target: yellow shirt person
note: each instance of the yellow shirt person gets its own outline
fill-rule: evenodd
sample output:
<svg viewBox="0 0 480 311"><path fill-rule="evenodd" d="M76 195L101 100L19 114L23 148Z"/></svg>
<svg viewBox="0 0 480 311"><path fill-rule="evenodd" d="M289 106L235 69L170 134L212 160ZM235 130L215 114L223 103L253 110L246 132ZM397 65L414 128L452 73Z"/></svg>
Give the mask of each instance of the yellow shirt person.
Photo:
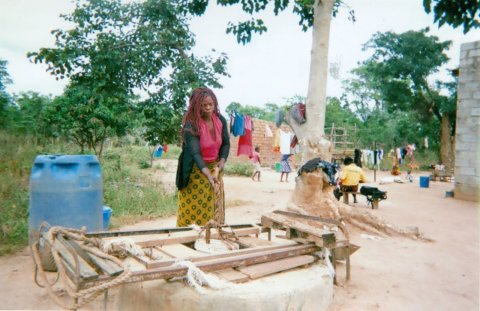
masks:
<svg viewBox="0 0 480 311"><path fill-rule="evenodd" d="M346 157L344 160L344 165L345 165L340 174L340 190L343 192L353 192L352 195L354 199L354 203L357 203L356 192L358 192L358 186L359 182L366 182L366 179L362 169L353 163L353 159L350 157Z"/></svg>
<svg viewBox="0 0 480 311"><path fill-rule="evenodd" d="M353 163L352 164L346 165L342 170L340 175L340 179L341 185L346 186L355 186L359 184L359 182L366 182L366 179L362 169Z"/></svg>

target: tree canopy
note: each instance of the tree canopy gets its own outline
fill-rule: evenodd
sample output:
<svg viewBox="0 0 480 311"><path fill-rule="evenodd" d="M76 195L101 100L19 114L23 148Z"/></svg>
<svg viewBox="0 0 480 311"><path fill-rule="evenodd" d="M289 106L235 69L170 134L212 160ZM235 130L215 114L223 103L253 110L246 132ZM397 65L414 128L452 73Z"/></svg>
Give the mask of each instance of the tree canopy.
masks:
<svg viewBox="0 0 480 311"><path fill-rule="evenodd" d="M463 32L467 34L471 29L480 27L480 6L478 0L462 0L458 1L446 0L423 0L423 5L426 12L431 13L433 8L434 20L440 27L446 24L448 24L455 28L463 26Z"/></svg>
<svg viewBox="0 0 480 311"><path fill-rule="evenodd" d="M87 136L100 138L90 141L94 143L102 143L110 133L123 134L125 130L123 114L133 109L135 94L142 98L136 105L145 115L145 128L144 137L152 143L174 141L179 130L181 117L185 109L186 99L193 88L199 86L221 87L217 81L220 75L226 75L226 56L222 54L215 56L199 57L190 52L196 41L188 26L188 20L184 7L176 1L152 0L125 3L120 0L78 0L74 11L70 14L62 15L64 19L72 23L73 27L67 30L58 29L51 31L56 40L54 48L43 48L28 55L34 62L47 63L47 70L58 79L69 78L70 82L66 91L70 96L63 98L63 105L70 105L69 111L80 110L84 120L93 126L83 127L75 127L75 132L88 131ZM77 117L77 124L81 123ZM176 122L171 124L170 119Z"/></svg>
<svg viewBox="0 0 480 311"><path fill-rule="evenodd" d="M5 127L7 121L6 116L8 107L11 99L9 95L6 91L6 86L12 82L12 81L6 67L7 65L7 61L0 58L0 128Z"/></svg>
<svg viewBox="0 0 480 311"><path fill-rule="evenodd" d="M346 90L350 95L344 98L352 107L359 108L359 112L365 122L371 122L373 117L378 120L386 112L395 119L391 126L407 127L411 130L397 131L401 134L395 139L399 145L411 141L418 143L427 135L441 146L442 162L451 164L453 155L454 145L456 103L456 81L444 82L432 82L432 74L436 73L448 60L445 51L450 47L451 41L440 42L438 37L427 35L428 29L418 31L409 31L399 34L389 32L376 34L364 45L364 49L372 50L373 54L358 67L352 71L356 78L348 81L349 86ZM432 131L432 127L441 125L441 131ZM410 133L412 128L416 134L416 138Z"/></svg>

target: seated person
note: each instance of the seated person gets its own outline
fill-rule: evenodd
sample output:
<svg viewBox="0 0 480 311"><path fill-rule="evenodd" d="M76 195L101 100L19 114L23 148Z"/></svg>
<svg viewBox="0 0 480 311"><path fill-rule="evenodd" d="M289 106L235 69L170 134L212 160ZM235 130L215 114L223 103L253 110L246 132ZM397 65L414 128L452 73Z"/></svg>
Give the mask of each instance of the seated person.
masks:
<svg viewBox="0 0 480 311"><path fill-rule="evenodd" d="M345 165L340 174L340 190L343 192L358 192L358 186L359 182L366 182L366 179L362 169L356 165L351 157L346 157L344 160L344 165ZM354 203L357 203L356 194L352 193L354 199Z"/></svg>

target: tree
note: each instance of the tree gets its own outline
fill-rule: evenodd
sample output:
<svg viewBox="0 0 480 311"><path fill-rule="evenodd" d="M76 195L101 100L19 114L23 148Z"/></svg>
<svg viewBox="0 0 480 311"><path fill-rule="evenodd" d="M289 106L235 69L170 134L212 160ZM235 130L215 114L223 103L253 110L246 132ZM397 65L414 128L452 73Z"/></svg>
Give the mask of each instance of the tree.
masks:
<svg viewBox="0 0 480 311"><path fill-rule="evenodd" d="M463 0L459 1L443 0L423 0L423 5L426 12L431 13L433 7L434 18L434 22L438 23L441 28L444 24L448 24L455 28L463 25L463 32L465 33L469 32L473 28L479 28L480 26L479 18L480 12L479 0Z"/></svg>
<svg viewBox="0 0 480 311"><path fill-rule="evenodd" d="M324 137L325 114L326 104L326 85L328 69L328 58L329 36L331 17L336 14L341 4L341 0L280 0L273 2L273 10L276 15L290 7L290 3L292 3L294 13L298 15L300 19L299 23L304 31L312 27L312 42L310 72L307 98L306 102L307 122L303 124L299 124L294 121L290 113L286 120L299 139L304 161L319 155L326 160L330 160L331 156L330 144ZM236 36L239 43L245 44L251 41L253 33L262 33L268 30L262 19L252 19L237 24L229 23L226 33L232 33ZM248 14L253 15L258 12L266 10L268 4L272 1L264 0L216 0L219 5L240 5L242 10ZM199 15L203 14L208 4L208 0L181 0L183 4L188 7L191 13Z"/></svg>
<svg viewBox="0 0 480 311"><path fill-rule="evenodd" d="M6 91L6 86L12 82L7 70L6 65L7 67L7 61L0 59L0 128L5 128L7 123L8 119L7 115L11 101L11 97Z"/></svg>
<svg viewBox="0 0 480 311"><path fill-rule="evenodd" d="M35 92L22 92L15 100L19 110L19 115L15 122L15 126L18 132L35 136L37 138L37 142L45 142L45 139L53 136L51 129L51 123L47 116L48 110L52 104L52 98L49 96L45 96Z"/></svg>
<svg viewBox="0 0 480 311"><path fill-rule="evenodd" d="M64 96L58 100L65 108L56 107L70 113L72 127L68 131L75 139L80 146L88 146L101 154L104 141L109 135L121 135L126 132L125 113L131 112L134 107L145 114L145 125L144 137L153 144L175 141L173 133L178 133L181 125L179 121L185 110L186 98L193 88L199 86L207 86L220 87L217 81L220 75L225 75L226 56L222 54L217 57L198 57L190 52L195 43L195 38L189 30L185 8L178 1L168 0L148 0L141 2L126 2L119 0L77 0L75 9L71 14L63 15L64 19L74 26L68 30L52 30L56 39L55 48L43 48L36 52L28 54L32 61L48 64L47 70L58 79L69 78L70 82ZM165 118L161 119L167 111L171 112L169 119L176 122L166 122ZM136 95L141 95L142 99L139 104L132 102Z"/></svg>
<svg viewBox="0 0 480 311"><path fill-rule="evenodd" d="M226 111L227 115L231 115L235 111L242 114L245 114L251 117L268 121L273 122L275 118L275 113L282 108L273 103L266 103L264 107L260 107L249 105L244 106L236 102L232 102L226 107Z"/></svg>
<svg viewBox="0 0 480 311"><path fill-rule="evenodd" d="M381 102L387 112L410 111L415 118L411 122L411 126L415 127L417 122L422 125L431 124L434 117L441 125L440 136L441 147L440 154L441 161L452 168L454 157L454 150L456 100L455 87L456 82L432 84L428 81L432 74L437 72L442 65L446 64L448 58L444 52L448 49L451 43L450 41L440 42L437 36L427 36L428 28L420 31L410 31L400 34L390 32L382 33L377 33L365 44L364 49L373 49L373 55L353 71L363 85L368 86L369 93L374 95L369 100ZM450 95L442 95L446 91ZM429 131L422 129L424 133Z"/></svg>

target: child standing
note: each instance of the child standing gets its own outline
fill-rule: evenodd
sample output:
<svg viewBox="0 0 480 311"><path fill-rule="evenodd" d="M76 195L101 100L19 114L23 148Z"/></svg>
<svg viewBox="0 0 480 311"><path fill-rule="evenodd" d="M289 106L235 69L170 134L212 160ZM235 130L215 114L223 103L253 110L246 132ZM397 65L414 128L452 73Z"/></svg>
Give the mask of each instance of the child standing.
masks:
<svg viewBox="0 0 480 311"><path fill-rule="evenodd" d="M286 176L285 181L288 182L288 178L289 174L292 170L289 161L289 157L292 155L290 154L283 154L281 160L281 177L280 182L284 182L283 181L284 174Z"/></svg>
<svg viewBox="0 0 480 311"><path fill-rule="evenodd" d="M258 175L257 181L261 182L260 181L261 173L261 165L260 152L260 148L257 146L256 146L253 153L252 160L254 167L253 171L252 180L255 181L255 176Z"/></svg>

